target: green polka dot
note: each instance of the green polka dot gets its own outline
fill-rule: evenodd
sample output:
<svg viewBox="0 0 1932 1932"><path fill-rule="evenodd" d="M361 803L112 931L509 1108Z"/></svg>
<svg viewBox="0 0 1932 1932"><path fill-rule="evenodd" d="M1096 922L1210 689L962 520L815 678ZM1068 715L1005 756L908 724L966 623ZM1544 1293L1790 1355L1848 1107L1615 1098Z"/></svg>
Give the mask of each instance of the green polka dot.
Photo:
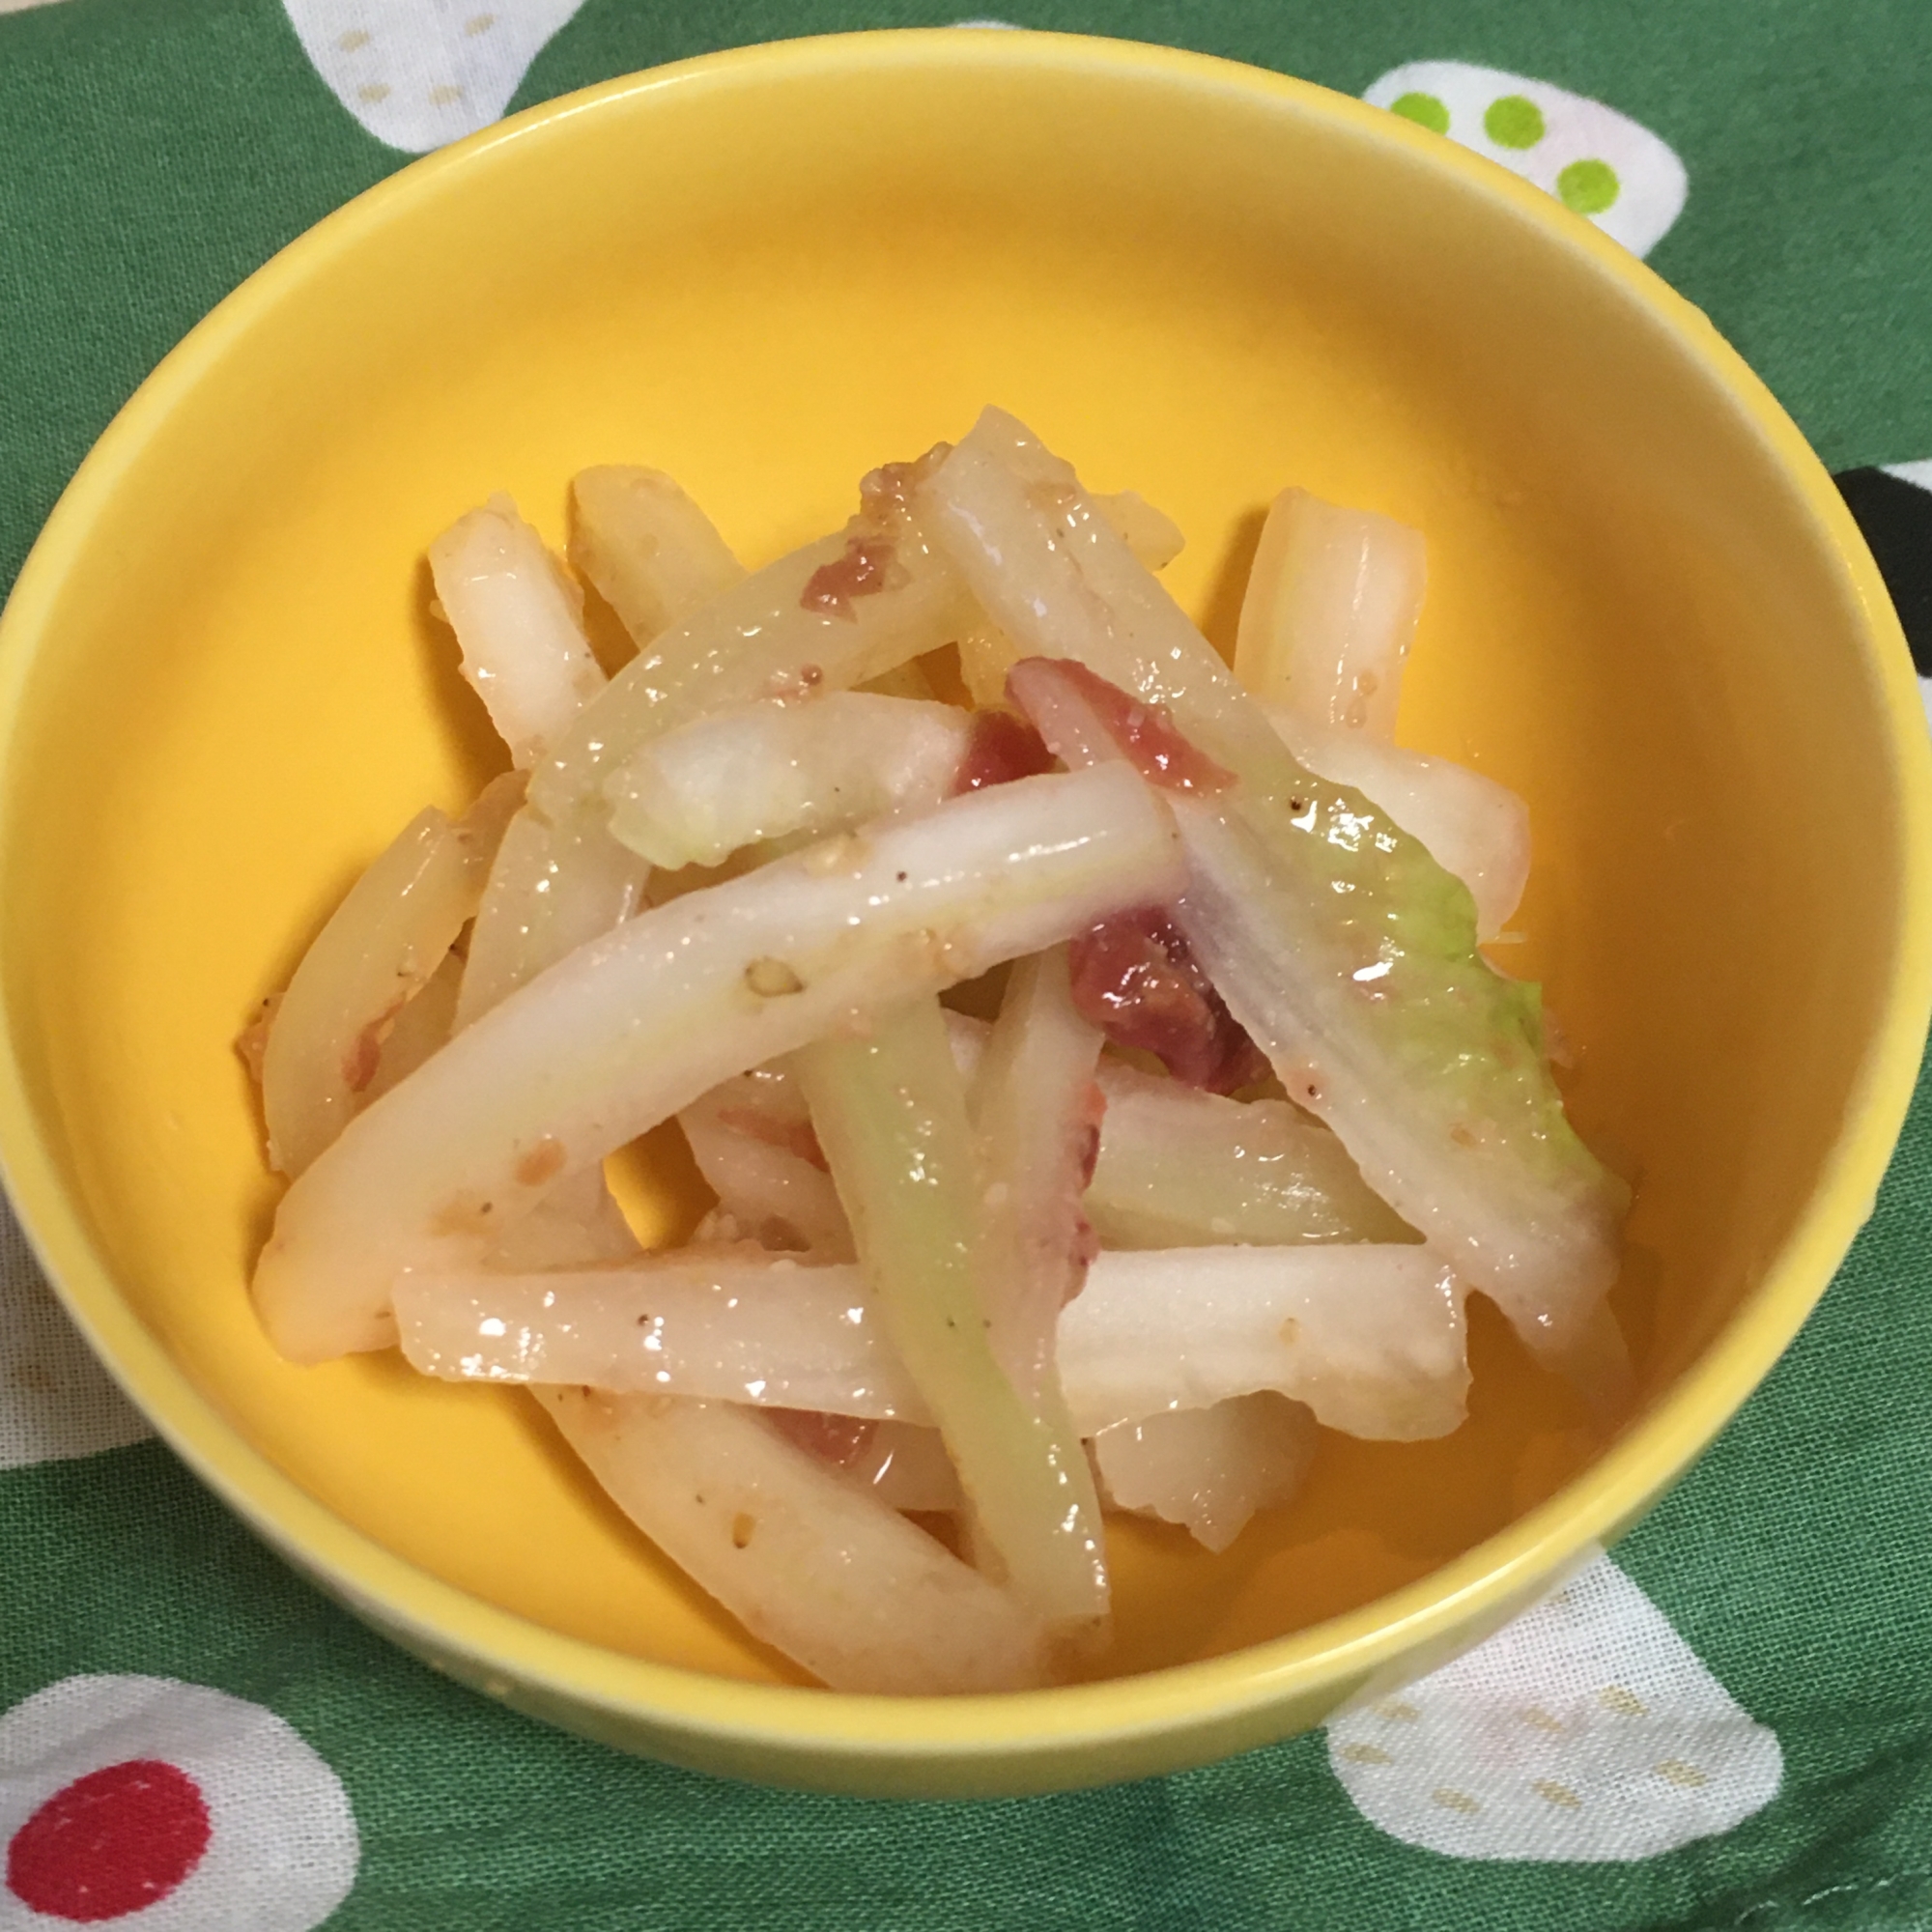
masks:
<svg viewBox="0 0 1932 1932"><path fill-rule="evenodd" d="M1445 103L1433 95L1421 92L1408 92L1392 103L1391 111L1441 135L1447 132L1450 125L1450 115Z"/></svg>
<svg viewBox="0 0 1932 1932"><path fill-rule="evenodd" d="M1489 105L1484 117L1484 128L1491 140L1499 146L1515 150L1527 149L1537 144L1547 131L1544 115L1534 102L1518 94L1499 98Z"/></svg>
<svg viewBox="0 0 1932 1932"><path fill-rule="evenodd" d="M1573 211L1585 215L1600 214L1613 206L1620 192L1620 183L1612 167L1602 159L1586 158L1569 164L1557 175L1557 193L1564 204Z"/></svg>

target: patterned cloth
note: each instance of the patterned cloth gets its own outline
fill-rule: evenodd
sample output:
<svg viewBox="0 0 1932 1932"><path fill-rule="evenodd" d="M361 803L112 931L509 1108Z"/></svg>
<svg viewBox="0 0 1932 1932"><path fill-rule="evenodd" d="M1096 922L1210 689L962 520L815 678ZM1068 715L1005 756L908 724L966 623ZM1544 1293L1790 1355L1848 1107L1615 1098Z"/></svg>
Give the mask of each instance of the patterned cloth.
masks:
<svg viewBox="0 0 1932 1932"><path fill-rule="evenodd" d="M819 1800L713 1782L565 1739L449 1686L351 1622L266 1553L155 1444L67 1326L9 1221L0 1242L0 1930L104 1922L165 1928L1525 1928L1909 1927L1932 1919L1932 1474L1924 1394L1932 1378L1932 1087L1925 1081L1875 1214L1815 1321L1696 1471L1618 1549L1478 1652L1326 1731L1189 1775L1097 1793L971 1806ZM1922 78L1932 29L1920 0L1821 9L1810 0L1037 0L1024 24L1168 41L1277 68L1359 95L1514 167L1638 252L1708 312L1765 376L1833 468L1932 668L1932 118ZM128 392L212 302L314 219L406 160L513 109L633 68L765 37L958 18L912 0L65 0L0 19L0 582L10 582L67 477Z"/></svg>

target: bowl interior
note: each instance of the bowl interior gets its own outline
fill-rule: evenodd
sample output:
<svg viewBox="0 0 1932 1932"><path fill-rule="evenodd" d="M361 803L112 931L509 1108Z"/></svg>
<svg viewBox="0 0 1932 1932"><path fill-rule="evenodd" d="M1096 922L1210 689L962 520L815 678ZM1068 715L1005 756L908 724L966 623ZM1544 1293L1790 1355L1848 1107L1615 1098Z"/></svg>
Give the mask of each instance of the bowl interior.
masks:
<svg viewBox="0 0 1932 1932"><path fill-rule="evenodd" d="M1894 780L1852 584L1778 450L1690 353L1677 310L1518 190L1354 106L1202 63L1111 62L1068 44L959 35L895 51L724 62L610 91L428 167L329 227L187 353L141 435L122 437L38 627L4 774L5 1001L36 1133L117 1291L246 1441L378 1543L483 1599L616 1651L753 1681L788 1677L654 1554L575 1469L525 1398L419 1381L393 1356L295 1370L270 1353L243 1291L276 1199L232 1038L361 867L425 801L459 808L502 759L429 611L423 547L456 513L501 488L557 540L568 475L590 462L642 461L673 471L753 562L840 522L864 469L961 432L987 400L1024 414L1098 487L1140 489L1188 534L1171 583L1225 647L1263 504L1290 481L1423 528L1432 575L1400 735L1480 767L1530 799L1538 857L1508 969L1540 979L1579 1061L1565 1082L1578 1125L1639 1188L1617 1306L1655 1404L1762 1279L1820 1183L1887 996L1898 920ZM1420 1577L1559 1491L1603 1446L1578 1405L1479 1311L1472 1420L1446 1442L1396 1447L1325 1436L1308 1492L1213 1559L1174 1529L1118 1524L1119 1642L1103 1668L1133 1673L1284 1635ZM703 1200L671 1131L625 1165L630 1202L647 1232L677 1235Z"/></svg>

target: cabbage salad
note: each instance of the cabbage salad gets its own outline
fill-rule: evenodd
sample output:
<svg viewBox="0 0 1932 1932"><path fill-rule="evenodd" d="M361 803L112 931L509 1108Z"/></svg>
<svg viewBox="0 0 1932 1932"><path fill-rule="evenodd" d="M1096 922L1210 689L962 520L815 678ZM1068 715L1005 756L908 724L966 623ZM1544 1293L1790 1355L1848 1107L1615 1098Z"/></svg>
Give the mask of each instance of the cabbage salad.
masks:
<svg viewBox="0 0 1932 1932"><path fill-rule="evenodd" d="M1020 421L989 409L961 441L869 473L845 527L752 571L672 479L644 468L593 468L574 479L568 569L502 496L465 515L430 547L437 600L511 762L458 819L425 810L367 869L240 1043L259 1085L271 1165L290 1179L252 1286L271 1344L298 1364L397 1346L425 1376L526 1388L627 1517L753 1635L836 1690L922 1694L1016 1690L1092 1663L1108 1642L1110 1510L1158 1517L1217 1551L1303 1481L1321 1428L1395 1441L1447 1435L1466 1414L1465 1298L1488 1294L1532 1351L1613 1413L1629 1370L1607 1305L1627 1195L1566 1121L1537 991L1491 966L1529 866L1526 808L1493 781L1393 742L1400 685L1424 589L1423 539L1388 519L1287 490L1268 510L1229 668L1159 582L1181 535L1142 497L1094 494ZM606 1157L673 1116L718 1203L684 1246L644 1252L608 1188ZM637 653L607 677L584 629L584 583L616 613Z"/></svg>

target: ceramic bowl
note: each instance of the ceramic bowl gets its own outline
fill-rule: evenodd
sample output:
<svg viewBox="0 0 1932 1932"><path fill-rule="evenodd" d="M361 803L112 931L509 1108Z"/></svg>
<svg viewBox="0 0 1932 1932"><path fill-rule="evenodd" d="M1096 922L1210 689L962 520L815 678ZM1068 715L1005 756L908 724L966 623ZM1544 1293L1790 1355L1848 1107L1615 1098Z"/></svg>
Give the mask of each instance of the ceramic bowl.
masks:
<svg viewBox="0 0 1932 1932"><path fill-rule="evenodd" d="M1932 783L1918 697L1880 579L1824 470L1776 404L1695 308L1556 201L1400 118L1278 75L1143 46L1012 32L870 35L753 48L620 80L526 114L409 168L322 223L227 298L160 366L100 440L44 529L0 627L0 1154L14 1201L76 1321L166 1439L262 1536L354 1611L453 1674L549 1720L683 1764L778 1782L891 1795L1013 1793L1157 1773L1284 1736L1482 1637L1637 1516L1720 1429L1795 1334L1867 1210L1903 1114L1932 986ZM1512 968L1539 979L1579 1056L1569 1096L1579 1126L1637 1185L1617 1308L1641 1369L1640 1407L1612 1441L1478 1307L1472 1418L1446 1441L1399 1447L1325 1436L1307 1492L1212 1558L1174 1529L1127 1520L1115 1533L1119 1640L1093 1681L1010 1697L890 1701L814 1690L717 1613L579 1474L527 1399L419 1380L393 1355L293 1369L264 1343L244 1285L277 1198L232 1038L360 867L424 802L459 808L501 759L429 608L424 546L464 508L503 488L555 539L570 473L590 462L643 461L675 473L754 561L837 525L865 469L961 433L987 400L1024 414L1099 488L1138 488L1188 534L1169 581L1225 647L1261 506L1290 481L1422 527L1432 569L1401 736L1493 773L1530 800L1538 856ZM647 1233L680 1234L699 1201L673 1129L631 1159L628 1199Z"/></svg>

